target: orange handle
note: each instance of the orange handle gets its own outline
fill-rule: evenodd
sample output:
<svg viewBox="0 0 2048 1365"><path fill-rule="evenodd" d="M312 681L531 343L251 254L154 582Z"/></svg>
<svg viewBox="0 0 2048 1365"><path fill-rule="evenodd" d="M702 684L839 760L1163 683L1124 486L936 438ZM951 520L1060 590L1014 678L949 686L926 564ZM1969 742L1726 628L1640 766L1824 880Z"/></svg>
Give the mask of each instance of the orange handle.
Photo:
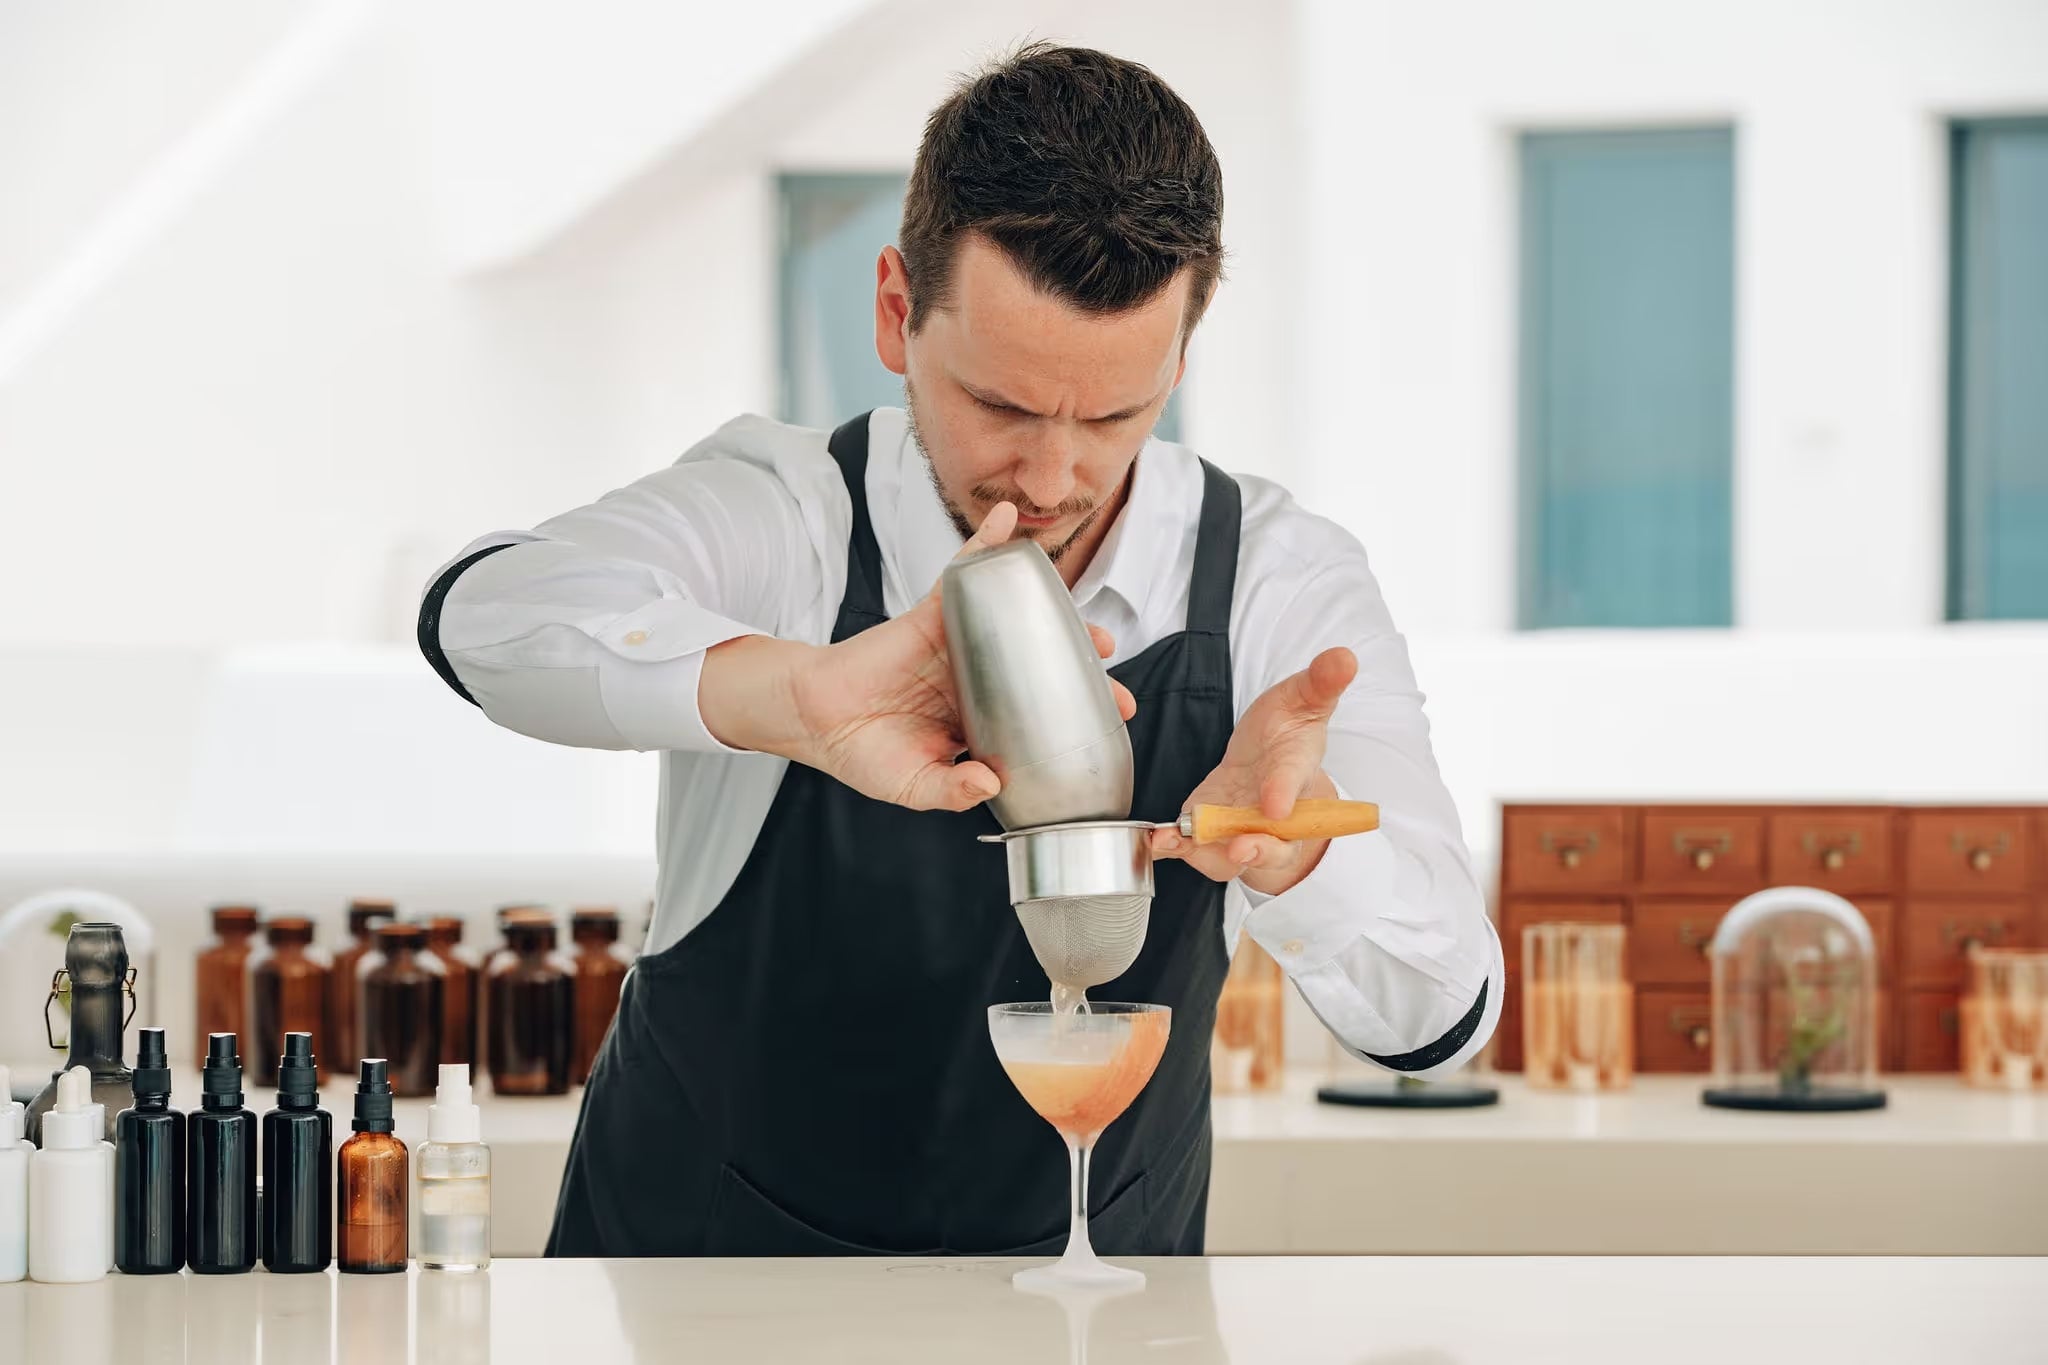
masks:
<svg viewBox="0 0 2048 1365"><path fill-rule="evenodd" d="M1198 844L1216 843L1242 834L1265 834L1287 841L1328 838L1376 830L1379 826L1379 806L1371 802L1330 799L1299 799L1287 819L1269 820L1258 808L1198 805L1192 809L1194 841Z"/></svg>

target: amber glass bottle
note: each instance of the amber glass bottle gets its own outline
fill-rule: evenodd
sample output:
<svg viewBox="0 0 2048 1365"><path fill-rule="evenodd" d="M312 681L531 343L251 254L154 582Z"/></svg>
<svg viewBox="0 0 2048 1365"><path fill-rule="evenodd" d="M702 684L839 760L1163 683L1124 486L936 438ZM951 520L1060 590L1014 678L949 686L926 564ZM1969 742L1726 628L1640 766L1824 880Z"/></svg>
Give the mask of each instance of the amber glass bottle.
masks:
<svg viewBox="0 0 2048 1365"><path fill-rule="evenodd" d="M421 925L384 922L373 930L373 950L358 962L357 976L363 1052L386 1060L392 1093L401 1097L430 1096L434 1091L440 1058L444 983L444 970L439 960L425 951L425 930Z"/></svg>
<svg viewBox="0 0 2048 1365"><path fill-rule="evenodd" d="M258 926L258 911L252 906L223 906L211 910L214 939L202 947L197 955L195 989L197 1008L195 1039L202 1040L216 1032L236 1034L239 1054L249 1057L251 1038L246 1019L248 994L247 968Z"/></svg>
<svg viewBox="0 0 2048 1365"><path fill-rule="evenodd" d="M391 901L359 899L350 902L347 913L349 940L335 953L328 1003L328 1033L318 1051L323 1071L330 1075L353 1076L362 1052L359 1023L360 1001L358 963L373 948L372 931L378 923L395 919L395 906Z"/></svg>
<svg viewBox="0 0 2048 1365"><path fill-rule="evenodd" d="M329 963L312 945L314 930L311 920L301 917L273 918L265 927L266 948L252 955L249 967L249 1026L253 1042L251 1074L257 1087L276 1086L286 1032L312 1033L316 1049L325 1033L325 1000L328 992Z"/></svg>
<svg viewBox="0 0 2048 1365"><path fill-rule="evenodd" d="M494 1092L506 1095L564 1094L568 1091L573 1027L573 965L556 952L557 932L552 920L514 917L506 922L507 949L494 956L487 983L490 1067Z"/></svg>
<svg viewBox="0 0 2048 1365"><path fill-rule="evenodd" d="M576 909L572 915L573 960L575 971L573 992L575 1016L571 1073L572 1084L586 1083L595 1059L616 1009L631 956L618 944L620 925L617 911L607 908Z"/></svg>
<svg viewBox="0 0 2048 1365"><path fill-rule="evenodd" d="M479 1012L480 968L474 956L460 946L465 926L460 917L444 916L430 919L426 924L426 951L439 962L443 970L443 1003L440 1062L448 1064L476 1065L476 1023Z"/></svg>
<svg viewBox="0 0 2048 1365"><path fill-rule="evenodd" d="M403 1142L396 1138L391 1114L392 1098L384 1059L373 1058L360 1061L351 1136L337 1153L337 1264L343 1273L403 1273L408 1261L408 1152Z"/></svg>

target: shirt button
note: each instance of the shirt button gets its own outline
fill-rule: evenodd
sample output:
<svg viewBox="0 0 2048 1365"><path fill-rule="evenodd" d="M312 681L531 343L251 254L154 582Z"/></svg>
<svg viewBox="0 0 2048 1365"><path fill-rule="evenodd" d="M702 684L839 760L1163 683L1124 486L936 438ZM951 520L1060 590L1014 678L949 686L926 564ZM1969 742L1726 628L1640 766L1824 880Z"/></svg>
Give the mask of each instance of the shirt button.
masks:
<svg viewBox="0 0 2048 1365"><path fill-rule="evenodd" d="M636 629L627 633L623 638L623 643L629 646L637 646L645 643L648 638L648 631Z"/></svg>
<svg viewBox="0 0 2048 1365"><path fill-rule="evenodd" d="M1281 945L1283 953L1290 955L1298 955L1302 953L1305 945L1298 939L1289 939Z"/></svg>

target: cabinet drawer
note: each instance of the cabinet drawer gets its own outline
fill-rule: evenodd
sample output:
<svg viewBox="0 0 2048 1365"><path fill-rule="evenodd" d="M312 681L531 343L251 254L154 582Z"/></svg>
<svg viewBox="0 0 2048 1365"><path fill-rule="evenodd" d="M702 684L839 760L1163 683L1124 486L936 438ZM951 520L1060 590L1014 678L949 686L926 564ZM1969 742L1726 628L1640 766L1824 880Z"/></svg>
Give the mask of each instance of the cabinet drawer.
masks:
<svg viewBox="0 0 2048 1365"><path fill-rule="evenodd" d="M1640 986L1652 985L1706 987L1711 980L1709 949L1714 932L1733 901L1724 897L1708 899L1644 899L1637 902L1630 924L1629 953L1631 979Z"/></svg>
<svg viewBox="0 0 2048 1365"><path fill-rule="evenodd" d="M1728 891L1738 895L1764 885L1764 817L1761 813L1703 809L1646 811L1641 817L1641 885L1646 889L1665 891Z"/></svg>
<svg viewBox="0 0 2048 1365"><path fill-rule="evenodd" d="M1900 1017L1902 1038L1896 1054L1899 1058L1899 1069L1906 1072L1955 1071L1959 1068L1959 1040L1958 993L1950 991L1930 990L1904 991Z"/></svg>
<svg viewBox="0 0 2048 1365"><path fill-rule="evenodd" d="M1625 919L1625 901L1604 899L1510 900L1502 906L1499 926L1505 963L1510 972L1519 972L1523 967L1523 931L1528 925L1556 922L1621 924Z"/></svg>
<svg viewBox="0 0 2048 1365"><path fill-rule="evenodd" d="M1703 1073L1711 1070L1710 993L1703 989L1643 988L1636 992L1636 1068L1643 1073Z"/></svg>
<svg viewBox="0 0 2048 1365"><path fill-rule="evenodd" d="M1931 809L1908 811L1905 817L1908 884L1914 889L1953 892L2018 892L2027 888L2030 880L2030 812L2010 809Z"/></svg>
<svg viewBox="0 0 2048 1365"><path fill-rule="evenodd" d="M1965 985L1968 948L1973 942L1988 947L2024 947L2033 944L2033 909L2025 898L1994 899L1946 900L1917 899L1908 903L1904 916L1901 973L1906 986L1960 990Z"/></svg>
<svg viewBox="0 0 2048 1365"><path fill-rule="evenodd" d="M1503 862L1503 889L1509 891L1548 890L1621 889L1633 875L1632 813L1620 807L1514 807L1504 813Z"/></svg>
<svg viewBox="0 0 2048 1365"><path fill-rule="evenodd" d="M1890 890L1894 873L1895 814L1890 809L1838 809L1776 812L1769 819L1767 867L1771 884L1809 885L1843 894Z"/></svg>

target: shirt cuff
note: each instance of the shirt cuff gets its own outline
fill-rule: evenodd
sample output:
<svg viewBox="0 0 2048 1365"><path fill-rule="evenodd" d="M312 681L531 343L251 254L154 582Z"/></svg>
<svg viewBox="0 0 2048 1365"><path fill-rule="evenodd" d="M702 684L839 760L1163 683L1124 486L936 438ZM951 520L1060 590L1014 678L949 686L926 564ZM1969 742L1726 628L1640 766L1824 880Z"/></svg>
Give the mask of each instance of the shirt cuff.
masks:
<svg viewBox="0 0 2048 1365"><path fill-rule="evenodd" d="M745 752L718 741L704 723L698 696L707 650L730 640L765 633L711 614L683 599L663 598L608 623L593 636L609 653L598 669L603 707L614 728L630 748L643 751L671 750L728 754Z"/></svg>
<svg viewBox="0 0 2048 1365"><path fill-rule="evenodd" d="M1392 896L1395 872L1394 853L1383 834L1376 832L1331 839L1315 869L1292 888L1273 896L1240 884L1248 899L1245 930L1292 976L1322 968L1361 935L1361 908L1388 904Z"/></svg>

